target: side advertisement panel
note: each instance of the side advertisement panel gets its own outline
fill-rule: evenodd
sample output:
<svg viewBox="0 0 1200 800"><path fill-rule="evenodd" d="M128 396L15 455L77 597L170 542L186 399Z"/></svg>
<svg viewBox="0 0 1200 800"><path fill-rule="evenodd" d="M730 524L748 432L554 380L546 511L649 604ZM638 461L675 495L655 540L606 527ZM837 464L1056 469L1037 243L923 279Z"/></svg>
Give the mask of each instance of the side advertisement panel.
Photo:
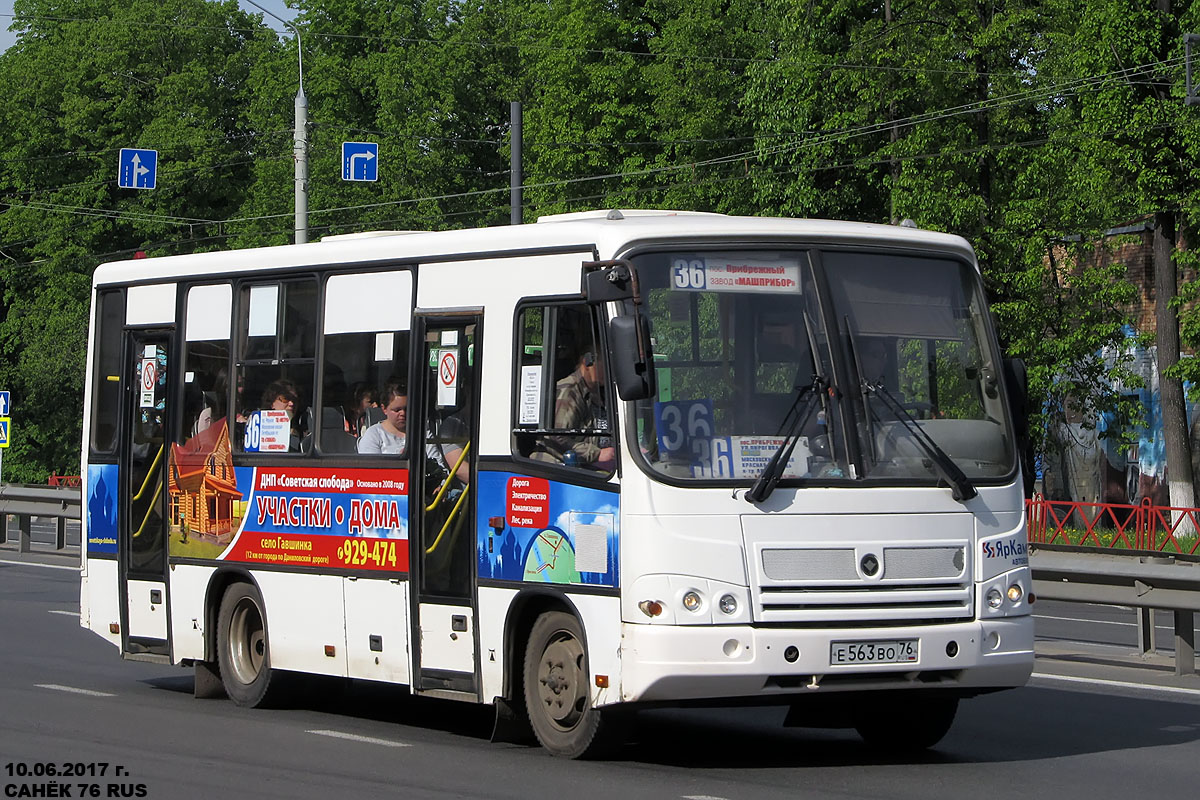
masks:
<svg viewBox="0 0 1200 800"><path fill-rule="evenodd" d="M114 464L88 464L87 479L86 511L87 519L87 538L86 551L89 556L115 556L118 551L117 539L118 533L118 498L117 491L119 475L119 467Z"/></svg>
<svg viewBox="0 0 1200 800"><path fill-rule="evenodd" d="M172 446L169 477L170 556L286 566L407 572L408 568L408 471L399 469L292 467L235 467L230 452L224 420L183 445Z"/></svg>
<svg viewBox="0 0 1200 800"><path fill-rule="evenodd" d="M597 586L615 588L619 586L619 496L616 492L595 489L507 472L480 472L478 476L477 534L478 575L484 579Z"/></svg>

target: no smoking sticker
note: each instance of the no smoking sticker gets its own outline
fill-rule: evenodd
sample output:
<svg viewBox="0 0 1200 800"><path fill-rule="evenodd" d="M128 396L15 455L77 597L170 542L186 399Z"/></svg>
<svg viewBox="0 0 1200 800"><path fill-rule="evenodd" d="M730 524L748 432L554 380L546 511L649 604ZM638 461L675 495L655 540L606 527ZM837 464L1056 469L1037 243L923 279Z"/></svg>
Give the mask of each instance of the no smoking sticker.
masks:
<svg viewBox="0 0 1200 800"><path fill-rule="evenodd" d="M155 405L154 391L157 380L157 358L145 358L142 362L139 405L143 408L149 408Z"/></svg>
<svg viewBox="0 0 1200 800"><path fill-rule="evenodd" d="M438 362L438 384L437 403L439 407L457 406L458 366L458 349L445 349L440 351Z"/></svg>

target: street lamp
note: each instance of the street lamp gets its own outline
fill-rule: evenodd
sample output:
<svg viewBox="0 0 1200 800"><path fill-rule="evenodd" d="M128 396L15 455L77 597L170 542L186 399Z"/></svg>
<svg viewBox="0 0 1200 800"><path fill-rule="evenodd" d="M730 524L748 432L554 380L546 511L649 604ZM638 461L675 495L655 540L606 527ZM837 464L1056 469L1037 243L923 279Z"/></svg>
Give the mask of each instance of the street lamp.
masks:
<svg viewBox="0 0 1200 800"><path fill-rule="evenodd" d="M295 163L295 244L307 243L308 233L307 211L308 201L307 191L308 181L307 102L303 87L303 68L301 34L294 24L280 17L253 0L245 1L277 20L294 33L297 42L299 69L299 86L295 99L294 159Z"/></svg>

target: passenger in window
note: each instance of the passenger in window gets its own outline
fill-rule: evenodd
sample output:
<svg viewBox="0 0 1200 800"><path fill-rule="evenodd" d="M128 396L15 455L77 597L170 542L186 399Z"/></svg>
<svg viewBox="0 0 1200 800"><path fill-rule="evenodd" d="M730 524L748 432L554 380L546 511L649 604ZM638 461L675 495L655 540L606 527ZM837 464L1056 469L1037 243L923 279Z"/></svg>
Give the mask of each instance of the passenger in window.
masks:
<svg viewBox="0 0 1200 800"><path fill-rule="evenodd" d="M299 451L301 440L305 432L301 428L298 412L301 402L300 390L294 382L285 378L280 378L269 384L263 393L260 407L265 410L286 411L290 424L290 434L289 451Z"/></svg>
<svg viewBox="0 0 1200 800"><path fill-rule="evenodd" d="M299 396L299 390L295 383L285 378L281 378L269 384L262 395L261 409L286 410L290 419L295 417Z"/></svg>
<svg viewBox="0 0 1200 800"><path fill-rule="evenodd" d="M375 387L365 383L358 383L355 387L351 401L347 409L347 431L360 437L371 424L370 419L371 414L370 409L379 409L379 403L378 392Z"/></svg>
<svg viewBox="0 0 1200 800"><path fill-rule="evenodd" d="M593 351L585 351L580 357L574 372L557 382L554 425L559 429L575 429L606 430L608 422L603 389L604 375L602 362ZM582 466L605 471L611 470L615 464L615 450L608 435L552 437L551 443L560 447L563 464Z"/></svg>
<svg viewBox="0 0 1200 800"><path fill-rule="evenodd" d="M470 462L464 455L464 450L469 440L469 427L464 420L464 415L468 412L468 408L463 408L447 417L442 423L439 432L441 446L438 452L438 460L447 473L456 467L455 476L463 486L470 483Z"/></svg>
<svg viewBox="0 0 1200 800"><path fill-rule="evenodd" d="M220 402L219 396L214 392L202 392L201 409L192 430L192 436L207 430L222 419L223 415L219 412Z"/></svg>
<svg viewBox="0 0 1200 800"><path fill-rule="evenodd" d="M385 417L382 421L365 429L358 441L357 449L360 454L380 454L401 455L405 449L407 409L408 401L407 395L397 383L388 383L382 393L382 407Z"/></svg>
<svg viewBox="0 0 1200 800"><path fill-rule="evenodd" d="M388 382L383 391L383 410L385 417L383 421L367 428L358 442L357 449L359 454L374 454L403 455L406 450L408 396L398 382ZM428 465L445 474L449 473L440 449L436 444L426 444L425 449Z"/></svg>

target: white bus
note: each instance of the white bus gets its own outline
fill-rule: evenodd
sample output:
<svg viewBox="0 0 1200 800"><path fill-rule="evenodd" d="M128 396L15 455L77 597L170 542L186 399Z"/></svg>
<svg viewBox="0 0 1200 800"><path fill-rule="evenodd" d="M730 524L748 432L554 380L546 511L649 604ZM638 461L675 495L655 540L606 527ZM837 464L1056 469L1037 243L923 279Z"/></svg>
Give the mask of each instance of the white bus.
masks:
<svg viewBox="0 0 1200 800"><path fill-rule="evenodd" d="M80 624L111 642L125 658L194 667L198 695L222 691L241 706L268 703L296 672L402 684L417 694L496 706L498 736L530 734L555 755L594 756L626 736L635 710L660 705L788 705L788 724L854 726L868 742L897 748L930 747L948 731L960 698L1023 685L1032 671L1034 642L1018 433L1010 408L1022 390L998 348L973 251L962 238L907 227L655 211L602 211L543 218L536 224L475 230L352 235L301 245L134 260L103 265L95 271L83 458L87 485Z"/></svg>

